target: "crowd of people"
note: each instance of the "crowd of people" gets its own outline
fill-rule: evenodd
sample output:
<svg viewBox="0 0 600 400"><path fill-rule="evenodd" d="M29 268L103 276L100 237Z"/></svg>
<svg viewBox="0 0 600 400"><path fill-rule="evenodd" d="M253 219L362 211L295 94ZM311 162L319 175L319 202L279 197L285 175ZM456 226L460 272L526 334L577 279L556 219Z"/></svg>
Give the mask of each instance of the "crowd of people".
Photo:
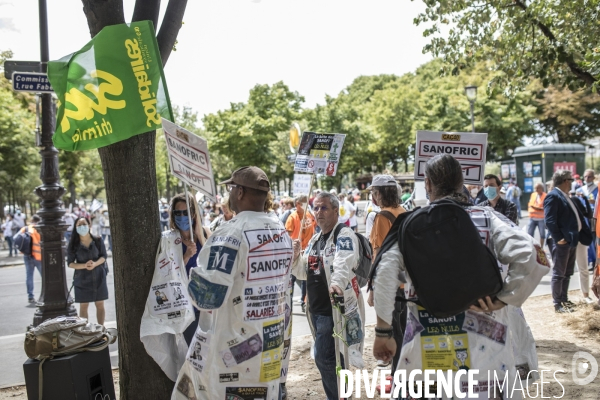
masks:
<svg viewBox="0 0 600 400"><path fill-rule="evenodd" d="M366 235L372 252L365 252L358 229L356 193L315 190L310 194L274 199L268 177L259 167L242 167L221 183L228 193L217 202L198 203L193 195L179 194L159 206L162 237L157 253L156 268L141 329L145 348L175 383L172 399L285 398L291 342L294 285L301 286L301 309L306 316L314 341L313 355L327 399L340 399L338 369L364 366L365 306L374 307L377 319L373 349L379 368L393 370L438 369L480 369L479 382L487 382L487 371L507 372L511 381L524 378L522 370L537 370L536 345L520 308L550 268L553 304L556 313L570 313L577 305L568 298L569 281L577 264L584 302L591 303L589 270L595 266L595 220L598 189L593 170L586 170L581 181L564 169L555 172L550 183L536 185L527 205L529 224L526 230L519 228L521 189L511 180L506 189L498 175L485 175L482 187L464 185L460 162L448 154L431 158L425 165L425 188L429 205L413 212L401 205L411 197L410 191L402 190L392 175L375 175L368 189L371 199L365 210ZM485 247L500 281L498 290L477 297L448 318L437 318L425 305L433 301L414 278L414 249L404 247L405 235L417 236L427 228L438 234L434 251L419 254L429 276L465 273L461 271L443 271L452 260L469 256L447 243L460 243L461 237L446 238L441 234L455 219L444 219L415 231L409 221L422 211L437 208L466 214L468 229L477 231L477 246ZM104 323L104 302L107 298L107 238L111 249L108 215L102 210L90 215L82 208L67 214L67 265L74 270L75 301L80 303L80 315L87 319L89 302L95 304L98 323ZM33 250L26 260L28 296L33 299L33 271L41 267L40 239L34 225L40 220L35 214L27 226L15 213L1 226L6 238L28 230L33 238ZM367 253L373 262L366 297L355 271ZM439 289L451 295L456 286ZM549 247L552 263L547 258L543 247ZM459 290L469 292L473 288L466 286ZM392 391L392 383L381 390Z"/></svg>

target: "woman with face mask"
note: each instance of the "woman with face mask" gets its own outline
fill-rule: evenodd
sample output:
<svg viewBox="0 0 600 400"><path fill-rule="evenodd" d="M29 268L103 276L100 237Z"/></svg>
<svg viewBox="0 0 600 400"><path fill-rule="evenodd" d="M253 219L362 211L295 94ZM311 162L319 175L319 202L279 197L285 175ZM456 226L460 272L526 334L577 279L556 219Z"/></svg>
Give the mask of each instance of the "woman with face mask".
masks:
<svg viewBox="0 0 600 400"><path fill-rule="evenodd" d="M90 234L90 220L84 217L76 218L73 226L73 230L68 247L68 252L67 263L69 267L75 269L74 278L75 302L80 304L79 316L88 320L88 309L89 303L94 302L96 307L97 322L104 325L105 319L105 312L104 301L108 299L108 291L107 280L108 268L106 264L107 253L103 240L99 237L94 236Z"/></svg>
<svg viewBox="0 0 600 400"><path fill-rule="evenodd" d="M167 250L167 254L172 253L176 259L182 258L182 262L186 269L186 276L189 276L190 269L197 266L197 256L211 233L207 227L202 226L202 215L198 212L199 208L194 196L190 194L188 198L189 208L191 215L192 226L190 227L190 221L188 214L188 208L185 194L181 193L173 197L170 202L170 222L169 220L170 231L164 232L163 235L167 235L174 239L167 241L175 247ZM195 316L195 321L184 332L184 336L188 345L189 345L197 328L199 316L199 310L194 308ZM191 239L190 228L194 230L193 231L194 242Z"/></svg>

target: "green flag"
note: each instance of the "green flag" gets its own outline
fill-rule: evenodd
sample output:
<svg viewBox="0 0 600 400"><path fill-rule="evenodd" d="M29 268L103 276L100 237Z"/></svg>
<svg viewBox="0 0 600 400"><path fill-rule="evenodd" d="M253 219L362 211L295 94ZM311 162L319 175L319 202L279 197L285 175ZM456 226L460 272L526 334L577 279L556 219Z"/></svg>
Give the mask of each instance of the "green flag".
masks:
<svg viewBox="0 0 600 400"><path fill-rule="evenodd" d="M59 100L59 105L56 130L52 140L57 148L70 151L92 149L106 146L161 127L161 116L172 121L172 110L152 21L142 21L129 24L108 26L103 29L82 49L57 61L51 61L48 65L48 77Z"/></svg>

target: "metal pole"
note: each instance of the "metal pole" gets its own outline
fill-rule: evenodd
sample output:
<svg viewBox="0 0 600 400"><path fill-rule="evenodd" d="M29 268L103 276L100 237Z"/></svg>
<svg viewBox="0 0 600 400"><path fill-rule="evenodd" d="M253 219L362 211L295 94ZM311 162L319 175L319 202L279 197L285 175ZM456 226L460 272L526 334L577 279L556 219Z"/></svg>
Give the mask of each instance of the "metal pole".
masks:
<svg viewBox="0 0 600 400"><path fill-rule="evenodd" d="M474 101L470 101L471 118L472 128L472 132L475 132L474 121Z"/></svg>
<svg viewBox="0 0 600 400"><path fill-rule="evenodd" d="M63 239L67 226L61 219L65 212L62 206L61 198L66 189L60 185L58 162L58 151L53 145L52 139L55 123L54 106L51 93L45 93L41 95L42 112L41 123L40 153L42 158L40 177L43 184L35 189L36 194L40 197L40 208L37 214L41 217L41 221L36 227L41 237L42 269L42 289L40 297L37 303L38 307L34 315L33 324L35 326L48 319L63 315L72 316L78 315L72 304L73 300L70 296L67 289L65 266L66 250ZM49 59L48 29L46 0L39 0L39 16L41 59L42 72L46 73Z"/></svg>
<svg viewBox="0 0 600 400"><path fill-rule="evenodd" d="M190 210L190 196L189 196L187 184L184 182L185 193L186 197L186 204L189 222L190 227L190 231L191 241L194 242L193 227L193 222ZM197 214L197 218L199 218L199 223L203 222L202 221L200 214L200 210L196 210Z"/></svg>

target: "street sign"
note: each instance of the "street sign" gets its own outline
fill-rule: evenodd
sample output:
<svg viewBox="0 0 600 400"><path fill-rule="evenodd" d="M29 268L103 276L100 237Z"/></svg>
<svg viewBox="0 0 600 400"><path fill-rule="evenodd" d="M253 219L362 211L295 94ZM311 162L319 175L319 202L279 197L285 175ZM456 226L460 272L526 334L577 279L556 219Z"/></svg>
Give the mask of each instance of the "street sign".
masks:
<svg viewBox="0 0 600 400"><path fill-rule="evenodd" d="M12 74L15 72L35 72L37 73L41 72L41 63L38 61L22 61L6 60L3 67L4 69L5 78L8 80L12 79Z"/></svg>
<svg viewBox="0 0 600 400"><path fill-rule="evenodd" d="M47 76L47 74L40 73L22 72L13 72L12 77L13 91L20 91L38 93L53 93L53 91Z"/></svg>

